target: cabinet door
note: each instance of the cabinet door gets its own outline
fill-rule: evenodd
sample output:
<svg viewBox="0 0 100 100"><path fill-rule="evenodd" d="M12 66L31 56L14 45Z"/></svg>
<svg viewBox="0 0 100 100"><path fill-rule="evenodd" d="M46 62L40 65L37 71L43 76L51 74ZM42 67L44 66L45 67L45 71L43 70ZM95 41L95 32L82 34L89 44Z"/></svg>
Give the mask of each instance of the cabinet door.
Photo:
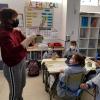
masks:
<svg viewBox="0 0 100 100"><path fill-rule="evenodd" d="M98 39L99 32L99 28L90 28L90 37L88 38L93 39Z"/></svg>
<svg viewBox="0 0 100 100"><path fill-rule="evenodd" d="M88 48L88 44L89 40L87 39L80 39L79 42L79 48L82 48L87 49Z"/></svg>
<svg viewBox="0 0 100 100"><path fill-rule="evenodd" d="M82 28L81 26L80 31L80 38L87 38L88 40L90 33L90 28Z"/></svg>
<svg viewBox="0 0 100 100"><path fill-rule="evenodd" d="M79 51L82 55L86 56L87 54L87 49L79 49Z"/></svg>
<svg viewBox="0 0 100 100"><path fill-rule="evenodd" d="M89 39L89 43L88 48L97 48L97 39Z"/></svg>
<svg viewBox="0 0 100 100"><path fill-rule="evenodd" d="M88 51L87 55L90 57L96 57L96 54L97 50L95 49L88 49Z"/></svg>
<svg viewBox="0 0 100 100"><path fill-rule="evenodd" d="M90 27L99 27L99 17L91 17L90 22Z"/></svg>

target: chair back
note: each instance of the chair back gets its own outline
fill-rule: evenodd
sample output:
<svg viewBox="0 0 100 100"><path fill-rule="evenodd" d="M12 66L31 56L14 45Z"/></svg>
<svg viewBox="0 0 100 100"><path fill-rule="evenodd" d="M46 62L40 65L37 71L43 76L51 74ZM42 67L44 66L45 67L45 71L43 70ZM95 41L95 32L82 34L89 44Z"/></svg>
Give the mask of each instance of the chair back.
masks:
<svg viewBox="0 0 100 100"><path fill-rule="evenodd" d="M75 73L68 75L68 76L67 80L65 77L65 82L67 87L69 87L67 88L73 91L73 92L78 90L80 86L80 85L83 81L84 76L85 76L83 72L79 72L81 73Z"/></svg>

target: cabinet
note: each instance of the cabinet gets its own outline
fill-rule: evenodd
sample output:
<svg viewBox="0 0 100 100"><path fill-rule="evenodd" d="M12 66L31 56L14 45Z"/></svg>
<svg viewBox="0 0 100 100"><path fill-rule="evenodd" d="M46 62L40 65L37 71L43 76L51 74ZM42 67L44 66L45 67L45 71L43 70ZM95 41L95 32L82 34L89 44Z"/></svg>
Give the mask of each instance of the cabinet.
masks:
<svg viewBox="0 0 100 100"><path fill-rule="evenodd" d="M92 57L96 57L96 53L100 53L100 16L99 14L85 13L81 13L80 16L80 23L79 38L79 47L80 53L84 54L83 55Z"/></svg>

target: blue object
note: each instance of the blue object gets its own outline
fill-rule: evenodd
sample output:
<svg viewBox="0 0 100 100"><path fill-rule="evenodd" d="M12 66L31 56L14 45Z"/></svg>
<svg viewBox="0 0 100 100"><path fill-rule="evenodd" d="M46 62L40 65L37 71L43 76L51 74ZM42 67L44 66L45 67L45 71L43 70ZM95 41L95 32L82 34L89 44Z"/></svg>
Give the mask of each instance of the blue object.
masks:
<svg viewBox="0 0 100 100"><path fill-rule="evenodd" d="M48 15L52 15L52 13L48 13Z"/></svg>
<svg viewBox="0 0 100 100"><path fill-rule="evenodd" d="M98 52L96 54L96 60L100 60L100 56Z"/></svg>
<svg viewBox="0 0 100 100"><path fill-rule="evenodd" d="M82 17L81 24L82 27L88 27L88 17Z"/></svg>
<svg viewBox="0 0 100 100"><path fill-rule="evenodd" d="M42 13L42 15L48 15L46 13Z"/></svg>
<svg viewBox="0 0 100 100"><path fill-rule="evenodd" d="M49 18L52 19L52 16L48 16L48 20Z"/></svg>

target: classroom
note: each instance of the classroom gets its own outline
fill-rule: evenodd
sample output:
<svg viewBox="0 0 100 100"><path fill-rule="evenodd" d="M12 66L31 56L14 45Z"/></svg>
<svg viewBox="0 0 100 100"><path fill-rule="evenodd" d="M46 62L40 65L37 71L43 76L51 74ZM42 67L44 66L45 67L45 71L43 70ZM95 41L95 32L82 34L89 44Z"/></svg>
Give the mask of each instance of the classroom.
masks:
<svg viewBox="0 0 100 100"><path fill-rule="evenodd" d="M100 0L0 0L0 82L0 100L100 100Z"/></svg>

